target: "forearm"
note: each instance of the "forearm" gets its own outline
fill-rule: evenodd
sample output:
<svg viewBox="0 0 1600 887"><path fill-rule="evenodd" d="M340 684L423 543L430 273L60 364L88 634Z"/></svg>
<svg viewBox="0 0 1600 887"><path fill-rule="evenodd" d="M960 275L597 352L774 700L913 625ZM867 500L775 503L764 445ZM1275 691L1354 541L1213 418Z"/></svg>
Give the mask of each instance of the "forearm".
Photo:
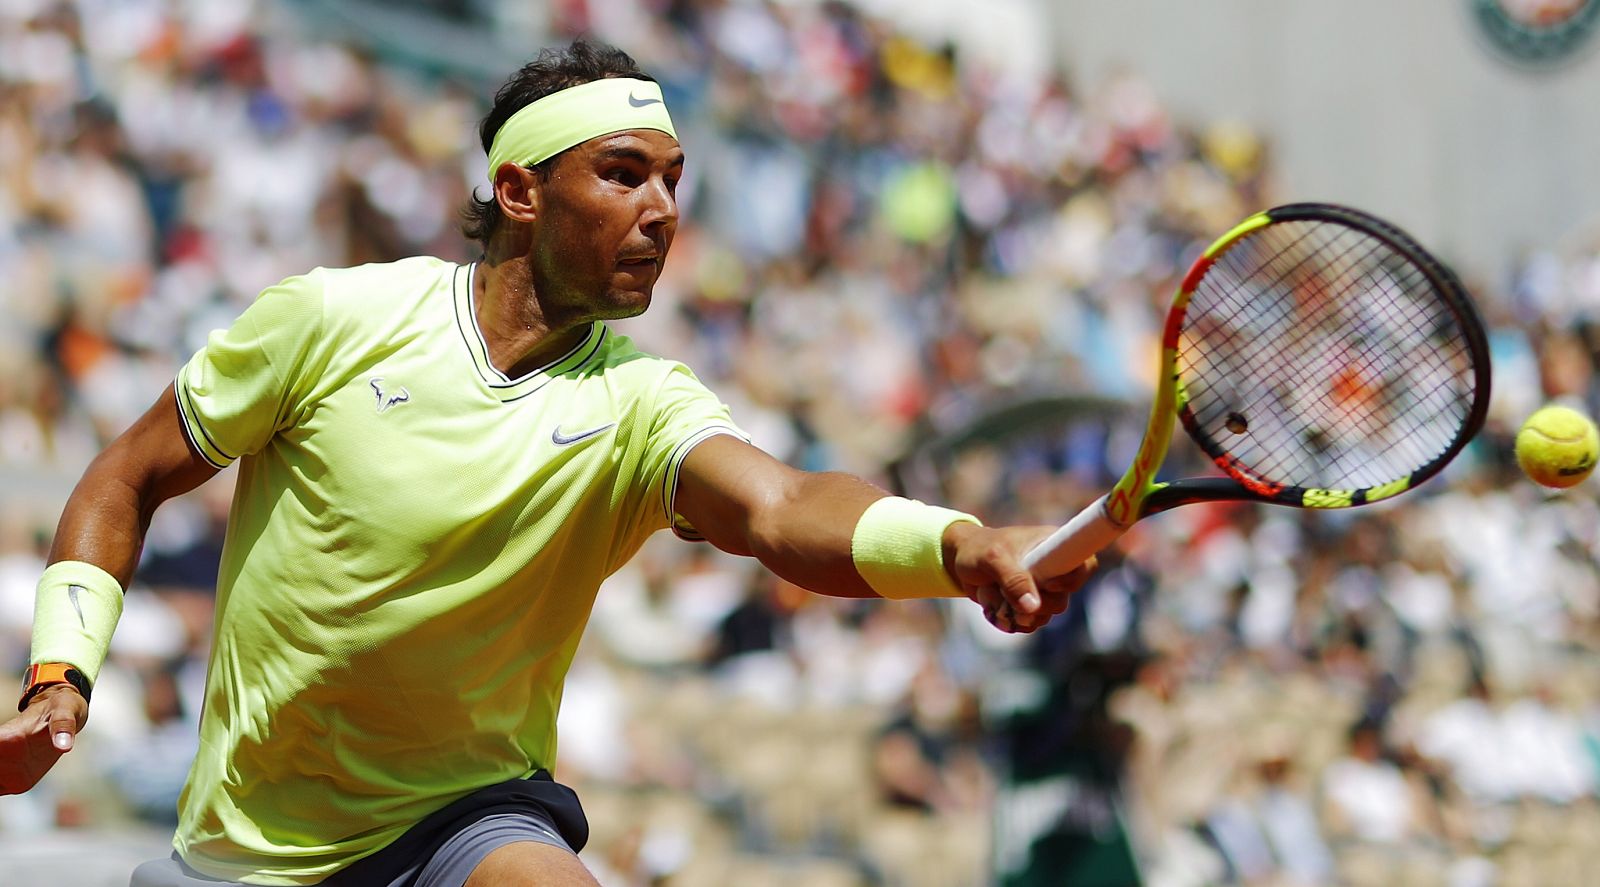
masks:
<svg viewBox="0 0 1600 887"><path fill-rule="evenodd" d="M0 727L0 795L27 791L42 777L59 755L72 749L75 735L86 725L89 695L108 651L111 637L122 612L123 595L136 565L152 505L146 505L135 487L127 481L127 466L119 454L131 449L114 445L94 460L75 488L63 510L49 556L51 566L41 575L35 600L33 629L18 718Z"/></svg>
<svg viewBox="0 0 1600 887"><path fill-rule="evenodd" d="M772 572L795 584L815 592L838 597L868 598L877 596L858 573L852 558L851 537L866 507L887 495L884 491L852 475L830 472L800 474L749 527L748 551Z"/></svg>
<svg viewBox="0 0 1600 887"><path fill-rule="evenodd" d="M154 405L91 462L64 507L50 552L50 562L83 561L101 568L126 588L137 565L148 525L157 506L167 499L194 489L217 471L192 452L179 425L174 389L170 385Z"/></svg>
<svg viewBox="0 0 1600 887"><path fill-rule="evenodd" d="M124 594L138 559L144 524L139 512L139 495L126 483L119 480L114 449L96 459L80 481L64 509L50 555L50 566L41 574L36 591L32 634L23 702L29 704L34 693L61 681L71 683L86 699L104 661L123 608Z"/></svg>
<svg viewBox="0 0 1600 887"><path fill-rule="evenodd" d="M119 463L117 450L108 450L93 462L80 480L64 507L49 555L49 562L83 561L99 567L115 578L125 589L131 580L141 552L146 529L155 507L127 477L127 467Z"/></svg>
<svg viewBox="0 0 1600 887"><path fill-rule="evenodd" d="M1037 579L1019 563L1023 553L1051 532L1052 527L986 527L962 512L895 497L851 474L799 472L742 441L724 436L705 441L688 454L680 471L673 509L721 550L755 557L778 576L814 592L838 597L883 598L969 597L981 604L989 618L1005 630L1030 631L1064 609L1067 596L1079 588L1093 566L1093 560L1074 570Z"/></svg>

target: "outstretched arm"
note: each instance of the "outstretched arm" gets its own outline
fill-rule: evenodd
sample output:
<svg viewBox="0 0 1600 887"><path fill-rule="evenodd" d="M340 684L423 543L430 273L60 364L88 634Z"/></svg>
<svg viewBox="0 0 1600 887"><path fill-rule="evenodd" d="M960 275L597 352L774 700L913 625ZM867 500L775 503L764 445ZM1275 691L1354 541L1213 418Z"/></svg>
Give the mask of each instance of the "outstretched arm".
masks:
<svg viewBox="0 0 1600 887"><path fill-rule="evenodd" d="M50 563L80 562L103 571L125 590L135 570L151 516L160 502L193 489L216 473L216 469L192 451L181 427L173 389L169 386L155 404L91 463L68 500L59 523L49 557ZM70 684L53 684L34 694L21 714L0 726L0 794L15 794L33 787L63 753L71 749L75 735L86 723L88 708L85 698ZM85 603L74 596L72 606L81 607Z"/></svg>
<svg viewBox="0 0 1600 887"><path fill-rule="evenodd" d="M804 472L786 465L764 452L731 436L718 436L701 443L684 459L674 508L713 544L727 552L753 556L782 578L818 593L846 597L879 596L859 571L852 552L858 526L867 508L887 495L883 490L849 474ZM1094 566L1092 561L1060 576L1034 577L1020 565L1021 555L1055 528L1049 527L986 528L966 521L948 524L941 538L944 567L964 595L982 604L991 620L1006 630L1031 631L1065 608L1067 597L1078 589Z"/></svg>

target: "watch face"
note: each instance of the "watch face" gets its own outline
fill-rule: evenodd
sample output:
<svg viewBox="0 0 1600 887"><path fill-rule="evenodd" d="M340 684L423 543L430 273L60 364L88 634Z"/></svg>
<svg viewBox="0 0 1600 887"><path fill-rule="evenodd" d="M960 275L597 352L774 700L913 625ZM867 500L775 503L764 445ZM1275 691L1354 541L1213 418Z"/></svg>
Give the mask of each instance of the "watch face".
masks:
<svg viewBox="0 0 1600 887"><path fill-rule="evenodd" d="M1600 20L1600 0L1469 0L1480 31L1497 52L1514 61L1528 65L1547 66L1569 59L1588 43Z"/></svg>

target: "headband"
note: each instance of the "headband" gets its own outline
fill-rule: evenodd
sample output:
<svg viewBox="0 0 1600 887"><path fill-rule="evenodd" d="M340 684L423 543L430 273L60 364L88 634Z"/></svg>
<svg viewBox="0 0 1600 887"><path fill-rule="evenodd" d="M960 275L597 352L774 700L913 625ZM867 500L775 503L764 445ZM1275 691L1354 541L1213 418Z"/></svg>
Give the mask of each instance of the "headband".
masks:
<svg viewBox="0 0 1600 887"><path fill-rule="evenodd" d="M522 165L536 164L580 143L599 136L632 129L655 129L677 138L659 86L656 82L624 78L605 78L554 92L520 109L505 122L495 136L489 152L488 178L492 181L498 168L508 161Z"/></svg>

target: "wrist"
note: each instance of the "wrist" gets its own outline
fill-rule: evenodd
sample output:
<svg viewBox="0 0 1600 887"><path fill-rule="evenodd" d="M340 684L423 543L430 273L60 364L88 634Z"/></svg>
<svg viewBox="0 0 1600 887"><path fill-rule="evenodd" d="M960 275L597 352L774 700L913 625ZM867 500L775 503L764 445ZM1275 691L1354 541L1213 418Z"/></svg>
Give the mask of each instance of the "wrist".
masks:
<svg viewBox="0 0 1600 887"><path fill-rule="evenodd" d="M977 518L961 512L891 495L870 504L859 519L852 538L852 558L858 574L881 598L896 599L967 596L946 564L952 559L946 557L952 541L961 539L961 531L950 537L952 525L978 525Z"/></svg>
<svg viewBox="0 0 1600 887"><path fill-rule="evenodd" d="M41 575L35 597L30 663L70 665L86 680L85 686L92 685L109 650L111 638L123 608L123 589L116 579L100 567L86 562L69 560L53 563Z"/></svg>
<svg viewBox="0 0 1600 887"><path fill-rule="evenodd" d="M953 583L960 587L960 579L956 572L957 554L963 542L973 534L983 530L983 524L966 521L959 521L951 524L944 530L941 540L943 567Z"/></svg>
<svg viewBox="0 0 1600 887"><path fill-rule="evenodd" d="M65 663L35 663L25 670L22 683L22 693L17 707L19 711L25 710L33 698L58 694L65 689L79 694L87 704L93 689L87 677L78 668Z"/></svg>

